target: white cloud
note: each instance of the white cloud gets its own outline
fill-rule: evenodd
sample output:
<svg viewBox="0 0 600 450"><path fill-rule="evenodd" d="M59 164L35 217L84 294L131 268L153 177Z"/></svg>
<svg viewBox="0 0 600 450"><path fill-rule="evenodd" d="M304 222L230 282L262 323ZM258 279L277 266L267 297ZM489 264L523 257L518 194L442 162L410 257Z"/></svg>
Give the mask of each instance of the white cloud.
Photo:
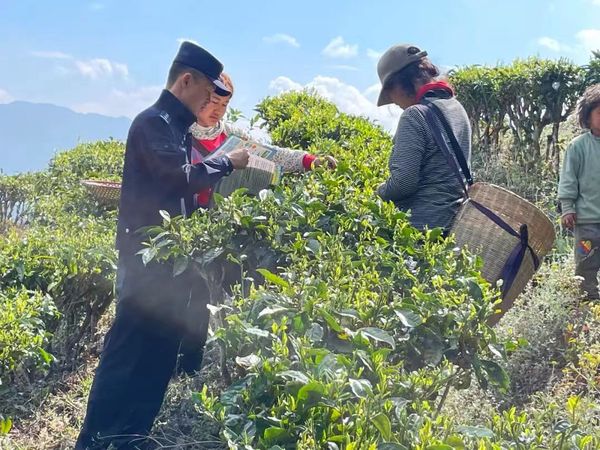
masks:
<svg viewBox="0 0 600 450"><path fill-rule="evenodd" d="M358 45L351 45L345 42L341 36L338 36L331 41L321 52L326 56L334 58L348 58L355 57L358 53Z"/></svg>
<svg viewBox="0 0 600 450"><path fill-rule="evenodd" d="M32 50L31 55L39 58L50 59L68 60L74 58L70 55L59 51L33 51Z"/></svg>
<svg viewBox="0 0 600 450"><path fill-rule="evenodd" d="M544 47L554 52L571 53L579 59L583 60L589 58L591 51L600 49L600 29L583 29L575 34L575 43L572 45L568 45L560 42L550 37L545 36L538 39L537 42L540 46ZM600 3L600 0L596 0Z"/></svg>
<svg viewBox="0 0 600 450"><path fill-rule="evenodd" d="M65 75L76 72L84 76L95 80L106 77L119 76L123 78L127 78L129 74L128 66L122 63L111 61L105 58L95 58L88 60L83 60L75 59L72 55L59 51L32 51L30 55L40 58L61 61L63 63L55 68L57 74ZM70 69L64 65L67 62L74 67Z"/></svg>
<svg viewBox="0 0 600 450"><path fill-rule="evenodd" d="M379 60L380 58L383 54L383 52L377 51L369 48L368 50L367 48L367 56L372 59L375 60Z"/></svg>
<svg viewBox="0 0 600 450"><path fill-rule="evenodd" d="M319 75L310 82L304 86L284 76L277 77L270 83L269 88L273 93L278 94L289 91L306 89L314 91L321 96L337 105L340 111L350 114L361 116L365 116L380 123L384 128L391 132L395 131L401 110L394 106L380 108L376 106L376 97L372 100L367 97L379 92L379 85L370 86L363 94L354 86L347 84L336 78L332 77L327 77Z"/></svg>
<svg viewBox="0 0 600 450"><path fill-rule="evenodd" d="M550 37L545 36L538 38L537 43L541 46L556 52L566 51L567 52L571 51L571 49L568 45L560 43L559 41Z"/></svg>
<svg viewBox="0 0 600 450"><path fill-rule="evenodd" d="M58 64L56 65L55 65L53 69L53 73L60 77L64 77L72 74L76 72L74 68L70 68L64 65Z"/></svg>
<svg viewBox="0 0 600 450"><path fill-rule="evenodd" d="M14 99L6 90L0 89L0 104L9 103L13 101Z"/></svg>
<svg viewBox="0 0 600 450"><path fill-rule="evenodd" d="M558 51L560 50L560 46L559 42L552 38L548 37L542 37L537 40L538 44L549 49L554 51Z"/></svg>
<svg viewBox="0 0 600 450"><path fill-rule="evenodd" d="M116 76L120 76L126 79L129 73L127 65L121 63L113 62L103 58L96 58L85 61L79 60L75 61L75 65L81 75L95 80L100 78Z"/></svg>
<svg viewBox="0 0 600 450"><path fill-rule="evenodd" d="M381 83L377 83L367 88L363 93L366 97L371 99L372 97L377 95L378 96L381 89ZM376 102L376 98L375 96L375 100Z"/></svg>
<svg viewBox="0 0 600 450"><path fill-rule="evenodd" d="M267 43L272 44L283 43L297 48L301 46L300 45L295 37L282 33L278 33L273 35L263 37L263 41Z"/></svg>
<svg viewBox="0 0 600 450"><path fill-rule="evenodd" d="M597 6L600 6L600 0L590 0L590 3Z"/></svg>
<svg viewBox="0 0 600 450"><path fill-rule="evenodd" d="M289 78L284 76L280 76L272 80L269 84L269 90L276 94L280 94L286 92L298 90L302 90L303 86L300 84L293 81Z"/></svg>
<svg viewBox="0 0 600 450"><path fill-rule="evenodd" d="M92 11L99 11L104 9L105 7L106 6L102 3L98 2L94 2L90 4L89 7Z"/></svg>
<svg viewBox="0 0 600 450"><path fill-rule="evenodd" d="M589 53L593 50L600 50L600 29L585 29L580 31L576 34L576 38L582 46L584 50ZM600 0L597 1L600 3Z"/></svg>
<svg viewBox="0 0 600 450"><path fill-rule="evenodd" d="M71 105L72 109L78 112L89 113L96 113L116 117L125 116L133 119L138 113L152 105L155 102L163 88L162 86L143 86L129 91L117 89L113 89L105 95L96 100Z"/></svg>

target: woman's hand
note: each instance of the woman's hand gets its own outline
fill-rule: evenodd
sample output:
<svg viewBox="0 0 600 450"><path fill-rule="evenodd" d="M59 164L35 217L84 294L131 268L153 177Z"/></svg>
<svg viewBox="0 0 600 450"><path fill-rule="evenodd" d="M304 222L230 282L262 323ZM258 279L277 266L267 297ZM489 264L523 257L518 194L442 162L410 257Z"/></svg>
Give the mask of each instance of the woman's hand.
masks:
<svg viewBox="0 0 600 450"><path fill-rule="evenodd" d="M315 167L319 167L324 166L328 168L335 169L337 166L337 160L331 156L328 155L323 157L318 157L314 160L313 165Z"/></svg>

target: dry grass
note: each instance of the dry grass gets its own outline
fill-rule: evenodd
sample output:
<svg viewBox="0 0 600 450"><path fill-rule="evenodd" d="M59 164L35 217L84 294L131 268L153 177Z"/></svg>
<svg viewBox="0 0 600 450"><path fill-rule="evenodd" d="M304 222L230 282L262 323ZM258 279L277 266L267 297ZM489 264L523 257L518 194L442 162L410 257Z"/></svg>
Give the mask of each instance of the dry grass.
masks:
<svg viewBox="0 0 600 450"><path fill-rule="evenodd" d="M87 395L91 386L92 375L96 364L96 358L89 360L76 371L56 378L45 380L43 385L32 387L30 391L25 391L15 394L13 408L22 410L22 415L16 418L13 429L0 445L1 449L38 450L46 449L59 450L73 448L84 414Z"/></svg>
<svg viewBox="0 0 600 450"><path fill-rule="evenodd" d="M13 428L7 437L0 438L0 450L61 450L72 449L84 418L87 399L98 360L96 356L88 356L74 372L50 375L44 380L16 391L2 399L5 408L10 405L10 415L16 418ZM154 448L199 450L224 448L218 436L219 428L204 419L197 409L192 394L202 389L204 382L216 388L220 380L217 364L218 352L216 348L209 348L206 354L205 363L201 373L194 377L179 377L171 382L161 412L156 420L152 436L150 440Z"/></svg>
<svg viewBox="0 0 600 450"><path fill-rule="evenodd" d="M548 411L561 415L568 398L574 395L580 396L582 405L590 405L580 417L580 426L590 432L600 432L600 305L579 304L576 283L573 274L572 260L568 258L560 262L544 265L537 276L537 281L516 301L516 306L505 315L497 326L497 333L503 339L525 339L528 344L509 355L506 366L512 381L510 391L505 394L481 389L475 382L466 391L454 391L449 396L443 412L460 424L488 426L493 415L514 405L520 411L525 411L532 417L540 417Z"/></svg>

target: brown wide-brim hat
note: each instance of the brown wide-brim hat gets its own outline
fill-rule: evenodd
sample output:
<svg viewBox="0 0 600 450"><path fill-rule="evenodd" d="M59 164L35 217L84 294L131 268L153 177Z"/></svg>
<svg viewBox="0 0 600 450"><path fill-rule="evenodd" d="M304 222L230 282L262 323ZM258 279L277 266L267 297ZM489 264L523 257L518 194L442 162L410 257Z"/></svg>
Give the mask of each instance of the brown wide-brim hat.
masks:
<svg viewBox="0 0 600 450"><path fill-rule="evenodd" d="M389 48L380 58L377 65L377 71L382 87L377 102L377 106L381 106L393 103L389 95L389 90L386 85L392 75L400 71L410 64L420 60L427 56L427 52L422 50L415 46L410 44L400 44Z"/></svg>

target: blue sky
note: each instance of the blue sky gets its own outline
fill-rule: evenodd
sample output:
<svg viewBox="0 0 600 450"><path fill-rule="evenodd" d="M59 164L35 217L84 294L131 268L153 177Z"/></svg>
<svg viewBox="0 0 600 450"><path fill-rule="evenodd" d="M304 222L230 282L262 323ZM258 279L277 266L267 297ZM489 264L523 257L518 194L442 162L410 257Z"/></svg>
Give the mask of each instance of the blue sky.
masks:
<svg viewBox="0 0 600 450"><path fill-rule="evenodd" d="M414 2L384 0L342 1L239 1L213 2L201 1L109 0L79 1L0 0L0 102L19 100L54 103L80 111L131 117L154 101L164 83L167 70L181 39L193 39L221 59L237 88L231 105L251 116L253 106L262 98L288 89L312 86L347 112L368 115L392 129L399 112L393 107L379 109L374 105L379 85L375 68L378 55L394 43L410 42L427 50L433 62L444 67L472 64L494 64L532 55L554 58L565 57L582 64L589 60L590 49L600 48L600 0L543 1L539 0L469 0Z"/></svg>

